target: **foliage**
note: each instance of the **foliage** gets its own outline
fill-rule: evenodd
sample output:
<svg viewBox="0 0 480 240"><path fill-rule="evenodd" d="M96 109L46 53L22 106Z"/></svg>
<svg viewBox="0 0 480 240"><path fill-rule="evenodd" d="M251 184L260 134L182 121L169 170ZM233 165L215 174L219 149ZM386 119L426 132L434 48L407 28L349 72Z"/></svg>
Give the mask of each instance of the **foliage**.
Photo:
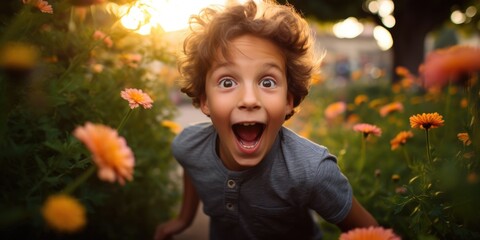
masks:
<svg viewBox="0 0 480 240"><path fill-rule="evenodd" d="M2 111L0 120L0 232L3 239L147 239L153 236L155 225L171 217L172 208L179 196L177 188L170 176L174 165L169 146L174 134L160 124L162 120L172 118L176 110L169 99L169 77L152 70L152 65L168 68L173 63L162 38L157 36L143 37L122 29L114 17L94 6L89 7L87 17L75 15L77 8L70 5L69 1L52 2L54 14L46 14L29 5L19 5L13 17L0 26L1 31L0 48L12 43L30 47L39 56L30 56L35 62L29 65L11 64L7 61L2 61L0 77L0 104ZM153 109L135 109L119 134L126 139L135 156L134 180L123 186L103 182L92 176L72 194L87 208L87 227L80 232L75 234L59 234L46 227L38 210L48 196L59 191L72 182L92 165L90 154L82 144L71 135L74 128L88 121L116 127L129 110L128 103L120 97L120 91L126 88L140 88L154 98ZM95 30L103 30L106 35L98 40L93 37ZM131 54L140 54L141 59L130 59ZM106 43L108 37L115 44L110 48Z"/></svg>
<svg viewBox="0 0 480 240"><path fill-rule="evenodd" d="M407 88L391 85L387 79L351 82L343 89L331 89L326 85L317 85L313 87L300 112L287 126L304 126L295 130L317 142L328 147L331 152L337 156L339 165L352 184L355 196L374 216L382 226L391 228L404 239L478 239L480 235L479 229L480 211L476 205L480 198L480 184L478 180L480 147L479 108L480 103L479 94L480 88L477 75L472 75L466 84L453 84L440 91L426 91L418 85ZM438 112L445 121L444 126L429 130L432 160L428 161L426 150L425 129L412 129L409 124L409 117L417 114ZM381 137L368 136L363 154L362 152L362 134L352 130L353 124L359 122L374 124L382 129ZM347 110L335 119L326 119L324 111L328 105L340 101L347 103ZM390 142L400 131L411 131L415 135L397 149L391 150ZM380 108L391 102L399 102L403 104L403 111L394 111L385 116L380 115ZM338 239L339 230L326 222L321 223L327 239ZM457 138L457 134L464 132L470 136L471 144L465 144ZM362 171L358 168L362 157L366 157L366 163ZM355 101L359 94L368 97L368 101Z"/></svg>

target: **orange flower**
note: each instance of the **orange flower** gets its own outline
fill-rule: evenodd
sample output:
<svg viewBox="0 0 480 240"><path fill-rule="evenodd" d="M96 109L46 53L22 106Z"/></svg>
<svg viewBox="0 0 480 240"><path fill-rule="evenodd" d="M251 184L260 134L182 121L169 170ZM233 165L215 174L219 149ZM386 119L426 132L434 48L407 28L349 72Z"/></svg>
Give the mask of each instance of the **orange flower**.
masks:
<svg viewBox="0 0 480 240"><path fill-rule="evenodd" d="M131 109L137 108L140 104L144 109L148 109L152 107L153 101L148 94L144 93L142 90L130 88L127 88L123 91L121 91L121 97L129 102L129 105Z"/></svg>
<svg viewBox="0 0 480 240"><path fill-rule="evenodd" d="M443 117L436 112L434 113L425 113L414 115L409 118L411 127L414 128L428 129L432 128L436 128L440 126L443 126L444 122Z"/></svg>
<svg viewBox="0 0 480 240"><path fill-rule="evenodd" d="M113 46L113 42L111 38L101 31L97 30L96 30L93 35L94 40L102 40L107 47L110 48Z"/></svg>
<svg viewBox="0 0 480 240"><path fill-rule="evenodd" d="M52 228L60 232L75 232L83 228L86 222L85 209L77 200L67 195L60 194L51 196L47 199L41 210L43 216L48 225Z"/></svg>
<svg viewBox="0 0 480 240"><path fill-rule="evenodd" d="M476 47L459 45L434 51L428 54L424 63L420 68L420 71L424 79L425 87L430 88L432 87L441 88L447 85L449 81L458 81L463 74L480 70L480 48Z"/></svg>
<svg viewBox="0 0 480 240"><path fill-rule="evenodd" d="M22 0L24 4L29 4L33 5L38 8L41 12L46 13L53 14L53 9L51 5L46 1L40 0Z"/></svg>
<svg viewBox="0 0 480 240"><path fill-rule="evenodd" d="M458 139L463 142L464 145L469 146L471 143L471 141L469 137L469 134L465 132L461 133L458 133L457 136Z"/></svg>
<svg viewBox="0 0 480 240"><path fill-rule="evenodd" d="M394 103L390 103L381 107L379 111L381 116L384 117L393 112L400 111L400 112L403 111L404 108L402 103L398 102L392 102Z"/></svg>
<svg viewBox="0 0 480 240"><path fill-rule="evenodd" d="M359 105L368 101L368 96L361 94L363 95L359 95L355 97L354 101L355 105Z"/></svg>
<svg viewBox="0 0 480 240"><path fill-rule="evenodd" d="M358 123L353 126L353 130L357 132L360 132L364 134L364 137L366 137L371 134L375 135L376 136L381 136L382 132L380 128L374 125L369 124L365 123Z"/></svg>
<svg viewBox="0 0 480 240"><path fill-rule="evenodd" d="M391 150L393 150L397 149L400 145L404 145L406 142L408 138L412 138L413 137L413 133L410 131L402 131L396 135L390 142L391 146Z"/></svg>
<svg viewBox="0 0 480 240"><path fill-rule="evenodd" d="M401 238L394 233L392 229L387 229L380 227L374 227L372 226L368 228L357 228L341 234L339 239L342 240L400 240Z"/></svg>
<svg viewBox="0 0 480 240"><path fill-rule="evenodd" d="M182 127L177 123L173 121L169 120L163 120L161 123L161 125L165 127L171 129L169 130L176 134L180 133L182 131Z"/></svg>
<svg viewBox="0 0 480 240"><path fill-rule="evenodd" d="M333 119L345 112L347 107L345 102L339 101L338 101L327 106L327 107L324 112L327 119Z"/></svg>
<svg viewBox="0 0 480 240"><path fill-rule="evenodd" d="M93 124L88 122L83 126L77 127L74 131L73 135L85 144L92 154L93 160L96 164L98 168L98 177L102 180L112 182L117 181L123 186L125 182L125 179L132 180L133 176L133 169L135 161L134 156L131 150L127 145L126 140L118 135L117 131L107 126L99 124Z"/></svg>

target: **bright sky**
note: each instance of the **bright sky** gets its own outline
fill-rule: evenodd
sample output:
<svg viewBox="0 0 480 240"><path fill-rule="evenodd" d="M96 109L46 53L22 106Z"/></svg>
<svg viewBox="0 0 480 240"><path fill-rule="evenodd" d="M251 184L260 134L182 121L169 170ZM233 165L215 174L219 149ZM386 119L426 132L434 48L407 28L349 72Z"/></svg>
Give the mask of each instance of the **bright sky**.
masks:
<svg viewBox="0 0 480 240"><path fill-rule="evenodd" d="M160 26L165 32L171 32L184 29L188 27L188 19L193 14L197 14L203 8L210 5L226 5L227 0L155 0L138 0L133 5L127 6L128 5L119 6L112 3L109 7L110 10L121 17L121 22L123 26L129 29L135 30L140 34L146 35L150 33L151 29ZM237 1L241 3L245 1Z"/></svg>

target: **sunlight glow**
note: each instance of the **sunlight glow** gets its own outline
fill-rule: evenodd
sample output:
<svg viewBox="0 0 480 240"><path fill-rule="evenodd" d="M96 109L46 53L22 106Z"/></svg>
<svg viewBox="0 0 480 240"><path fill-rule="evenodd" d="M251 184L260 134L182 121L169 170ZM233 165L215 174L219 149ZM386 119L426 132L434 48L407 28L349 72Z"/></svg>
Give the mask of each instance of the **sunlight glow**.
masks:
<svg viewBox="0 0 480 240"><path fill-rule="evenodd" d="M477 8L474 6L470 6L466 9L465 14L466 16L471 18L475 16L477 13Z"/></svg>
<svg viewBox="0 0 480 240"><path fill-rule="evenodd" d="M461 24L465 22L466 18L465 13L464 15L461 11L457 10L453 12L452 13L450 17L451 21L455 24Z"/></svg>
<svg viewBox="0 0 480 240"><path fill-rule="evenodd" d="M385 17L392 14L394 10L394 5L393 1L389 0L381 0L377 2L379 2L379 6L378 15L381 17Z"/></svg>
<svg viewBox="0 0 480 240"><path fill-rule="evenodd" d="M386 29L380 26L376 26L374 29L373 34L374 38L376 39L377 43L381 50L385 51L389 49L393 46L393 40L391 35L389 31Z"/></svg>
<svg viewBox="0 0 480 240"><path fill-rule="evenodd" d="M125 28L133 30L138 33L144 35L149 35L152 29L160 27L166 32L171 32L186 29L188 26L189 17L193 14L197 14L201 9L210 5L224 6L227 1L225 0L204 0L200 1L194 0L137 0L131 4L127 4L119 6L113 3L109 3L107 9L121 18L121 23Z"/></svg>
<svg viewBox="0 0 480 240"><path fill-rule="evenodd" d="M387 15L389 16L386 16L382 18L382 22L387 28L391 28L395 26L396 22L395 18L391 15Z"/></svg>
<svg viewBox="0 0 480 240"><path fill-rule="evenodd" d="M363 31L364 27L362 23L358 22L358 20L357 19L353 17L349 17L343 21L336 23L333 27L333 32L336 37L341 38L354 38L361 34Z"/></svg>

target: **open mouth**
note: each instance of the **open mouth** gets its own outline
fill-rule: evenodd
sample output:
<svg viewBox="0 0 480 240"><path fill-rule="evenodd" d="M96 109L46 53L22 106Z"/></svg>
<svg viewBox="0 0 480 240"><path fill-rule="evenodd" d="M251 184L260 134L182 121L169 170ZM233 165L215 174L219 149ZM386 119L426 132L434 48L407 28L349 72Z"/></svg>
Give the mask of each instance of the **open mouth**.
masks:
<svg viewBox="0 0 480 240"><path fill-rule="evenodd" d="M249 123L242 123L234 124L232 127L234 133L237 139L237 140L243 148L248 149L253 149L258 143L261 138L262 135L265 128L265 124L252 122L247 122Z"/></svg>

